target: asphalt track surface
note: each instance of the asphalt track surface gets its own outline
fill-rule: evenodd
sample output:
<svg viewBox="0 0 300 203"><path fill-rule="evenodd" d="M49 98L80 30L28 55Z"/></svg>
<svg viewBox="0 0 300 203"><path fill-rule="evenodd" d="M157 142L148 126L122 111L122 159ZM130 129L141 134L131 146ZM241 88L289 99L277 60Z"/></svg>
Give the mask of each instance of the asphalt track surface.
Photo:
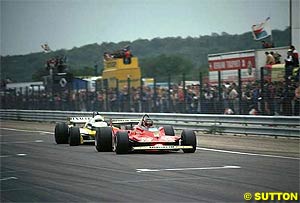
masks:
<svg viewBox="0 0 300 203"><path fill-rule="evenodd" d="M180 151L167 153L138 153L122 155L117 155L113 152L98 153L93 145L84 145L73 147L55 144L52 130L53 124L46 128L47 124L18 122L12 123L1 121L1 202L244 202L244 193L267 192L299 192L299 139L276 139L272 138L208 136L198 135L198 150L192 154L186 154ZM248 139L250 145L246 144Z"/></svg>

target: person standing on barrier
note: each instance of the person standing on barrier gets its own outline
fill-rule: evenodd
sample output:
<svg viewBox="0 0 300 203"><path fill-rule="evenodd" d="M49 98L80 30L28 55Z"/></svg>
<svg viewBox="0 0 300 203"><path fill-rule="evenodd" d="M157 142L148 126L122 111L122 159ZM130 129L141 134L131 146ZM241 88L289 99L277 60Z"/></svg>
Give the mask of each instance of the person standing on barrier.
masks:
<svg viewBox="0 0 300 203"><path fill-rule="evenodd" d="M275 64L275 59L271 53L267 52L265 52L266 58L266 65L271 65Z"/></svg>
<svg viewBox="0 0 300 203"><path fill-rule="evenodd" d="M293 56L292 56L293 54L291 49L289 49L287 53L287 56L285 60L285 79L286 85L290 84L290 82L291 78L294 65Z"/></svg>
<svg viewBox="0 0 300 203"><path fill-rule="evenodd" d="M299 55L297 51L293 45L292 46L291 44L290 49L292 53L293 63L294 67L299 67Z"/></svg>
<svg viewBox="0 0 300 203"><path fill-rule="evenodd" d="M231 89L229 93L230 107L234 112L234 114L238 114L239 110L239 94L237 90L237 87L235 83L234 82L231 86Z"/></svg>

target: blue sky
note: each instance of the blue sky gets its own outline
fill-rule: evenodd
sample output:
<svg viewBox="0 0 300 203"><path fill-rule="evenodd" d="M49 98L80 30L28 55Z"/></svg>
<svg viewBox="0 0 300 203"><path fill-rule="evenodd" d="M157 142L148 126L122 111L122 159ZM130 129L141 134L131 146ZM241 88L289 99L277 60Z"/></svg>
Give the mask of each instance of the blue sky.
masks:
<svg viewBox="0 0 300 203"><path fill-rule="evenodd" d="M219 34L224 31L230 34L241 34L250 31L252 25L263 21L266 17L270 16L272 29L284 30L289 24L289 7L288 0L1 0L1 55L15 55L32 53L42 51L40 45L46 41L53 50L64 49L69 49L93 43L129 41L133 41L139 39L148 39L180 36L184 38L189 36L194 37L198 37L201 35L210 35L214 32Z"/></svg>

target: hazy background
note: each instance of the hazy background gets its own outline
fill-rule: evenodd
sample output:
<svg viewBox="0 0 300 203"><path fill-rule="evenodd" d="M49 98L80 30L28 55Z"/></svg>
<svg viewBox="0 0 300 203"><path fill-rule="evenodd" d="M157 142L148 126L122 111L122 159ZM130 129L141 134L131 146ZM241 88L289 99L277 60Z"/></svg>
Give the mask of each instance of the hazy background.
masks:
<svg viewBox="0 0 300 203"><path fill-rule="evenodd" d="M69 49L93 43L131 41L138 39L150 39L158 37L162 38L167 37L175 37L179 36L184 37L197 37L201 35L209 35L214 32L217 33L226 32L230 34L241 34L250 31L252 25L262 22L266 17L271 16L271 28L282 30L289 26L289 1L285 0L50 0L1 0L1 56L9 55L26 54L34 52L38 52L42 50L40 46L43 43L48 43L52 50L63 49Z"/></svg>

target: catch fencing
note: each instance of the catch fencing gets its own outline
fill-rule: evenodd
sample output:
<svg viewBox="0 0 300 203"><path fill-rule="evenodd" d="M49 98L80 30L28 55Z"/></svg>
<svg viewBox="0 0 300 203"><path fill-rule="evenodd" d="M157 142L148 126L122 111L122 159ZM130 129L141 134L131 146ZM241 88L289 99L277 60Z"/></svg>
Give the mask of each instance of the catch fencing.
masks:
<svg viewBox="0 0 300 203"><path fill-rule="evenodd" d="M148 113L156 125L172 125L176 130L186 129L190 129L207 133L219 134L228 133L232 134L261 135L280 137L289 137L300 138L300 116L265 116L231 115L193 114L156 113ZM33 121L48 122L66 122L68 117L81 117L92 116L92 112L70 111L60 111L38 110L28 110L6 109L0 109L0 113L1 119L8 120ZM126 113L114 112L101 112L101 115L108 119L124 118L131 119L136 119L141 117L144 113L132 113L124 112Z"/></svg>

